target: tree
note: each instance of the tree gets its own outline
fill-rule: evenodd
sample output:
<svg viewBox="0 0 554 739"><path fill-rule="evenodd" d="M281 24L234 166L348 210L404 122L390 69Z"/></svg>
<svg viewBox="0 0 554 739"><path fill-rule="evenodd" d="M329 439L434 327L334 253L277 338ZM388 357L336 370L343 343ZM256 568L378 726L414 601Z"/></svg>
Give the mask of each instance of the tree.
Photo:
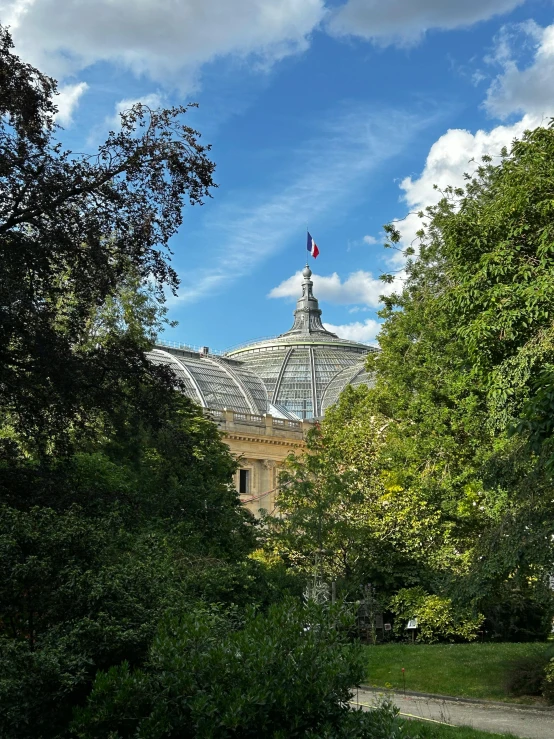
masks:
<svg viewBox="0 0 554 739"><path fill-rule="evenodd" d="M488 156L467 179L466 188L447 188L440 202L421 214L423 220L416 254L409 250L403 291L384 300L384 324L379 340L381 351L367 360L377 382L370 392L370 410L390 420L382 457L389 474L403 489L414 491L439 511L447 525L442 541L441 586L493 613L501 601L520 600L526 592L535 604L542 599L546 624L552 605L545 578L554 565L552 542L554 519L551 512L552 479L541 453L552 436L548 419L551 390L549 369L552 358L554 232L552 226L552 192L554 185L554 128L536 128L503 152L497 165ZM401 236L396 224L388 224L391 245L399 244ZM515 636L525 619L510 634Z"/></svg>
<svg viewBox="0 0 554 739"><path fill-rule="evenodd" d="M324 420L308 437L306 454L301 458L290 457L280 478L277 514L265 519L265 547L278 552L292 568L307 575L337 580L345 593L356 596L369 581L390 591L402 584L420 580L424 567L421 555L425 550L427 558L439 518L434 510L421 508L426 504L392 483L383 475L379 459L388 423L382 416L370 415L367 388L363 386L355 390L347 388L336 407L328 410Z"/></svg>
<svg viewBox="0 0 554 739"><path fill-rule="evenodd" d="M120 128L90 157L61 150L54 121L56 83L14 56L8 31L0 29L0 618L0 734L8 739L66 737L74 707L85 700L98 669L107 669L126 660L134 667L143 664L161 616L179 613L200 598L243 607L248 599L264 605L272 596L261 565L245 558L254 545L252 519L241 506L231 481L236 464L214 424L180 390L179 379L148 361L146 354L165 318L162 291L178 286L167 244L179 225L185 198L194 204L209 194L214 166L194 131L182 123L186 108L153 111L139 104L123 114Z"/></svg>
<svg viewBox="0 0 554 739"><path fill-rule="evenodd" d="M141 285L152 284L155 300L162 303L164 286L174 291L179 281L169 262L168 242L181 223L184 200L199 204L212 188L214 164L208 158L209 147L199 144L199 134L181 121L188 107L153 110L139 103L121 115L120 130L112 132L94 155L86 156L63 150L56 138L58 128L54 122L56 83L14 55L9 31L0 27L0 381L0 404L4 425L11 425L29 446L45 454L68 442L69 435L85 428L99 410L109 414L125 382L133 384L175 382L147 362L143 354L147 337L128 331L122 335L108 334L99 342L93 340L98 311L117 296L128 274Z"/></svg>

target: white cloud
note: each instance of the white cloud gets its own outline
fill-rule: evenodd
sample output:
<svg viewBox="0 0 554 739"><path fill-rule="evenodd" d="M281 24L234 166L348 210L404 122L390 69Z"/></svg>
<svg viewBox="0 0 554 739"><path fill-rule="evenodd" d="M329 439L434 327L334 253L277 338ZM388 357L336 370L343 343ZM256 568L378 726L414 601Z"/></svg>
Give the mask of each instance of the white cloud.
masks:
<svg viewBox="0 0 554 739"><path fill-rule="evenodd" d="M373 277L371 273L360 270L349 275L343 283L336 272L329 276L311 275L314 283L314 293L319 300L342 305L360 304L372 307L378 307L380 295L388 295L394 291L394 286L383 282ZM302 282L302 273L299 271L271 290L269 294L269 298L298 298L300 294L300 286Z"/></svg>
<svg viewBox="0 0 554 739"><path fill-rule="evenodd" d="M340 6L329 22L329 30L336 35L354 35L381 43L413 44L421 39L426 31L433 29L447 30L462 27L467 27L496 15L506 13L523 4L524 0L450 0L348 0L345 5Z"/></svg>
<svg viewBox="0 0 554 739"><path fill-rule="evenodd" d="M324 323L326 329L336 334L341 338L366 343L375 339L381 327L380 323L372 319L367 319L366 321L340 325Z"/></svg>
<svg viewBox="0 0 554 739"><path fill-rule="evenodd" d="M70 126L73 120L73 114L78 106L80 99L84 92L88 89L88 85L84 81L76 84L61 86L58 91L59 93L55 99L55 103L58 108L58 112L56 116L56 121L63 126Z"/></svg>
<svg viewBox="0 0 554 739"><path fill-rule="evenodd" d="M123 99L117 102L114 107L114 114L106 119L106 123L113 127L119 128L121 121L120 114L131 109L136 104L141 103L149 108L156 109L164 105L165 100L164 96L159 93L151 93L135 99Z"/></svg>
<svg viewBox="0 0 554 739"><path fill-rule="evenodd" d="M416 238L416 232L421 228L422 222L416 213L429 205L433 205L440 199L442 190L449 185L456 187L465 185L464 173L473 171L484 154L499 156L501 149L505 146L509 148L514 139L521 137L524 131L540 125L540 120L528 114L512 125L500 125L489 131L479 130L475 133L462 129L450 129L434 143L429 152L422 173L417 177L407 177L399 184L404 193L403 197L411 213L397 225L402 235L402 246L409 246ZM391 259L392 264L401 265L405 259L397 251ZM439 189L433 189L435 184Z"/></svg>
<svg viewBox="0 0 554 739"><path fill-rule="evenodd" d="M292 236L303 232L306 221L324 223L331 213L338 213L342 204L352 205L353 199L363 193L363 184L374 170L402 150L422 127L434 120L420 118L397 111L378 111L365 108L357 108L326 124L322 122L319 136L306 144L304 148L293 153L294 168L288 174L288 184L280 186L256 203L254 194L248 193L233 197L226 204L210 208L209 220L202 234L211 250L211 267L188 274L181 287L179 301L193 302L244 275L249 274L263 261L279 252ZM264 249L259 247L262 236ZM324 242L320 237L320 249Z"/></svg>
<svg viewBox="0 0 554 739"><path fill-rule="evenodd" d="M254 54L263 62L268 64L307 48L310 34L325 15L324 0L187 0L101 0L87 3L80 0L0 0L0 12L5 22L9 22L18 53L41 69L59 78L72 74L99 61L111 62L158 81L190 89L201 65L218 57L234 54L244 57Z"/></svg>
<svg viewBox="0 0 554 739"><path fill-rule="evenodd" d="M363 242L369 245L374 245L378 243L378 239L373 236L369 235L365 235L363 238Z"/></svg>
<svg viewBox="0 0 554 739"><path fill-rule="evenodd" d="M503 28L496 40L495 53L492 60L500 64L503 69L502 73L495 79L490 87L484 104L487 112L502 119L513 113L533 114L539 118L554 115L554 24L542 29L532 21L515 27ZM521 55L522 47L531 45L533 51L533 59L530 65L522 67L518 66L517 56Z"/></svg>
<svg viewBox="0 0 554 739"><path fill-rule="evenodd" d="M418 218L417 213L438 202L447 186L460 187L465 185L464 173L472 173L480 163L484 154L497 158L504 147L509 149L515 139L520 138L526 130L531 130L544 123L544 115L548 112L554 113L554 25L542 30L533 21L514 27L504 27L495 40L494 52L486 61L502 65L504 72L493 83L489 89L485 106L489 111L501 117L519 111L524 113L523 117L513 124L496 126L487 131L482 129L475 132L463 129L450 129L433 144L427 156L423 170L419 176L408 176L399 184L410 213L397 223L402 237L401 248L413 245L417 248L417 232L427 220ZM536 47L533 64L521 73L513 60L514 38L521 38L522 34L534 43ZM402 268L406 259L400 250L392 253L390 261L391 267Z"/></svg>

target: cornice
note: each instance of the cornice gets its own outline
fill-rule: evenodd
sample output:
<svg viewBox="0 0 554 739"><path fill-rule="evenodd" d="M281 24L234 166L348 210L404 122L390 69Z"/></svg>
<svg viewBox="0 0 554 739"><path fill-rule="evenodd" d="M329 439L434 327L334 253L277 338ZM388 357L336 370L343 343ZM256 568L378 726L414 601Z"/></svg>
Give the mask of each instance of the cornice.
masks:
<svg viewBox="0 0 554 739"><path fill-rule="evenodd" d="M223 432L224 439L225 438L237 441L243 441L266 444L271 445L275 445L298 448L306 447L305 441L292 441L277 437L255 436L232 432Z"/></svg>

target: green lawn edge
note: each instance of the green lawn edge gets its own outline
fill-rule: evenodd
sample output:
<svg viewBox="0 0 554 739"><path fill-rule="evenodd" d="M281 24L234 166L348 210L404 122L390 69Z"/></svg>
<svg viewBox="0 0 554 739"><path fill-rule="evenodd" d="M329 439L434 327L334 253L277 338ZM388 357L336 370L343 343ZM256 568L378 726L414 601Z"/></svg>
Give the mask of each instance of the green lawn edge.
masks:
<svg viewBox="0 0 554 739"><path fill-rule="evenodd" d="M531 697L515 698L508 694L506 685L512 661L551 648L552 642L536 643L485 643L425 645L399 644L373 645L365 647L367 656L367 669L366 684L371 687L400 691L405 690L461 698L525 704L532 704L538 700Z"/></svg>
<svg viewBox="0 0 554 739"><path fill-rule="evenodd" d="M418 734L418 739L493 739L501 737L504 739L521 739L513 734L505 734L493 733L467 727L457 727L439 724L431 724L413 719L409 721L403 720L398 723L406 725L407 732L416 725Z"/></svg>

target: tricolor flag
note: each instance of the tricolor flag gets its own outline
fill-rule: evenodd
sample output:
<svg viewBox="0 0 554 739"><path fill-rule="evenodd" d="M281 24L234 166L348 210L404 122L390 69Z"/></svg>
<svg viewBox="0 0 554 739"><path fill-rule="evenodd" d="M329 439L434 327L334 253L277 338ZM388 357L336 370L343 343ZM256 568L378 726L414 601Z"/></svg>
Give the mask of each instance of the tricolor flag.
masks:
<svg viewBox="0 0 554 739"><path fill-rule="evenodd" d="M307 249L311 255L315 258L319 255L319 250L315 242L309 232L307 234Z"/></svg>

